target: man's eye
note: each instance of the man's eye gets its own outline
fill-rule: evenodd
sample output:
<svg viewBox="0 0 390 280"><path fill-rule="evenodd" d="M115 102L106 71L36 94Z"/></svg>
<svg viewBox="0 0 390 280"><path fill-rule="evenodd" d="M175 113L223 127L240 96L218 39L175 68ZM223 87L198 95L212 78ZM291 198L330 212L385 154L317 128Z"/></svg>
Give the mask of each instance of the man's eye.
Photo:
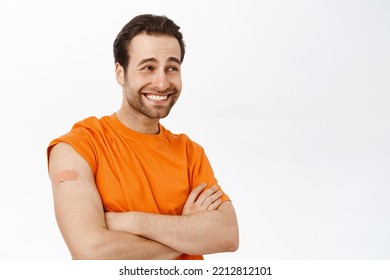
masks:
<svg viewBox="0 0 390 280"><path fill-rule="evenodd" d="M153 67L151 66L145 66L140 70L145 70L149 71L153 70Z"/></svg>
<svg viewBox="0 0 390 280"><path fill-rule="evenodd" d="M174 66L172 66L168 68L168 71L173 72L178 71L178 68Z"/></svg>

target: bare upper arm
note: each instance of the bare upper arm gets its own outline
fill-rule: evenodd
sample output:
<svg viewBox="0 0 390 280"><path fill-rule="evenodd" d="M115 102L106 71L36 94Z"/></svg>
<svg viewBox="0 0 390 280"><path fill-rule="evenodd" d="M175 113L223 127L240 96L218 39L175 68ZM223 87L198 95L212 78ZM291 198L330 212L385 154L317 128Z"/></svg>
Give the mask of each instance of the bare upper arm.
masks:
<svg viewBox="0 0 390 280"><path fill-rule="evenodd" d="M224 214L225 219L225 223L228 225L227 230L227 231L231 238L230 247L227 251L235 251L238 249L239 243L239 229L238 225L237 216L233 205L231 201L224 201L220 206L217 211L222 211Z"/></svg>
<svg viewBox="0 0 390 280"><path fill-rule="evenodd" d="M233 205L231 201L224 201L219 207L217 211L221 211L223 212L225 216L233 226L235 226L238 228L237 218L235 210Z"/></svg>
<svg viewBox="0 0 390 280"><path fill-rule="evenodd" d="M93 241L99 238L93 238L94 234L99 234L99 229L105 229L106 225L104 217L104 212L99 194L97 190L92 172L88 164L69 144L64 143L60 143L52 148L49 157L49 173L52 185L54 204L57 222L72 255L79 254L89 250L89 246L94 246Z"/></svg>

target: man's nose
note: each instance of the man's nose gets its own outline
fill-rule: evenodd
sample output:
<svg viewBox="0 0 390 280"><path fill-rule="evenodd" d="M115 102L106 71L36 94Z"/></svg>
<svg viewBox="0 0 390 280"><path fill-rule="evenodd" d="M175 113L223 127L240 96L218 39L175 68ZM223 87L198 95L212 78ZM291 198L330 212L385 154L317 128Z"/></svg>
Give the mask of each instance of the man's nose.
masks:
<svg viewBox="0 0 390 280"><path fill-rule="evenodd" d="M158 72L157 70L153 78L152 84L159 92L163 92L167 89L168 89L170 83L169 82L167 79L167 76L164 70L159 70Z"/></svg>

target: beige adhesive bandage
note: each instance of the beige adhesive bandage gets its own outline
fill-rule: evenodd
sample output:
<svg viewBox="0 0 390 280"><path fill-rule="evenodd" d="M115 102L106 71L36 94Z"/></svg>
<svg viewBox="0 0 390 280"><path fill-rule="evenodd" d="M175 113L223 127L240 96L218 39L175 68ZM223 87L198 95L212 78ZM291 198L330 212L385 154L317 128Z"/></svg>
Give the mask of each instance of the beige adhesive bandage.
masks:
<svg viewBox="0 0 390 280"><path fill-rule="evenodd" d="M56 173L53 177L53 181L54 185L57 185L64 182L69 181L77 181L79 177L79 175L77 171L75 170L66 170Z"/></svg>

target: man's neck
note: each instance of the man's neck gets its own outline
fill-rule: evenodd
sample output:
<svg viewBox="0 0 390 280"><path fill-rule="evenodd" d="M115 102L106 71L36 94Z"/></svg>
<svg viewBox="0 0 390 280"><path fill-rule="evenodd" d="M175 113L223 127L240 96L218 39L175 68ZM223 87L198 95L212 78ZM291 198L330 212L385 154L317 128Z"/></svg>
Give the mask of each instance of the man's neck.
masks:
<svg viewBox="0 0 390 280"><path fill-rule="evenodd" d="M121 108L116 114L116 115L120 122L130 129L137 132L144 134L148 134L155 135L159 133L159 119L152 119L145 117L147 116L142 116L136 115L123 108Z"/></svg>

